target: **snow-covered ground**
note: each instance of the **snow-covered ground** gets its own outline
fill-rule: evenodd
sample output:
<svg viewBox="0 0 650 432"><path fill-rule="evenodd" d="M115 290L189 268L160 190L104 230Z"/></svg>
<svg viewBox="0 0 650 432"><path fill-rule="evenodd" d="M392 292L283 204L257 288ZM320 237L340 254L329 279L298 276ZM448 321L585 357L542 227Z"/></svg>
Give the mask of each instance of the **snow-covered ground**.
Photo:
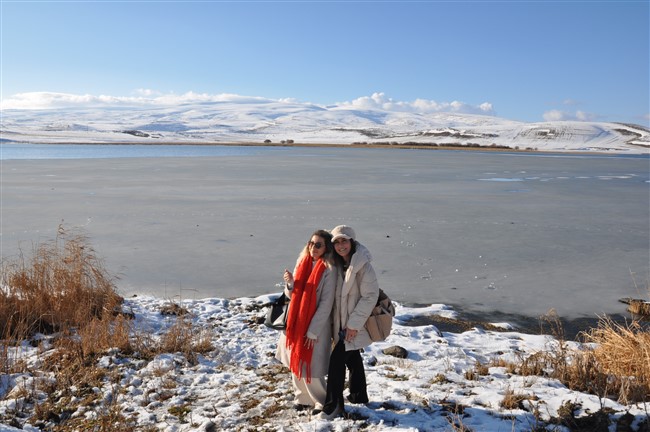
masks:
<svg viewBox="0 0 650 432"><path fill-rule="evenodd" d="M391 110L374 107L363 108L347 105L318 106L314 104L256 98L226 97L218 101L205 101L195 98L180 104L168 105L157 102L135 104L122 101L95 101L95 105L87 104L70 104L71 95L36 93L30 96L50 101L44 109L2 109L1 137L5 142L36 143L112 143L123 142L156 144L165 143L270 143L293 142L302 144L405 143L418 144L500 146L547 151L614 152L618 153L643 154L650 153L650 131L647 127L617 123L568 121L526 123L485 115L450 112L427 112Z"/></svg>
<svg viewBox="0 0 650 432"><path fill-rule="evenodd" d="M260 323L272 294L253 298L225 299L211 298L181 302L190 311L194 325L210 333L215 350L190 363L182 354L162 354L150 361L131 359L114 350L107 352L99 361L99 365L121 374L118 388L110 384L94 389L106 404L117 403L123 412L131 415L139 430L187 431L196 430L371 431L443 431L460 430L460 424L472 431L532 431L557 414L563 405L570 402L579 408L575 416L585 416L605 408L612 410L610 430L615 430L616 420L626 413L633 415L635 431L643 421L648 422L648 404L622 405L612 400L570 390L556 380L535 376L524 377L511 374L504 367L492 366L487 374L470 374L479 365L499 364L500 360L515 362L531 354L556 347L558 342L550 336L525 334L512 330L494 332L477 327L462 333L440 332L434 325L412 326L406 324L417 317L436 315L453 318L456 312L440 304L419 308L408 308L398 304L393 331L387 341L370 345L364 355L370 402L366 405L346 405L347 416L330 422L293 409L292 393L289 373L274 358L278 333ZM152 297L137 297L126 300L125 309L134 313L136 330L157 337L173 324L176 317L162 316L159 310L167 301ZM21 389L32 388L36 376L26 373L15 375L0 375L0 415L25 407ZM26 361L29 370L37 370L42 359L49 351L24 345L20 354ZM508 393L523 396L518 408L503 408L501 404ZM382 350L398 345L408 351L408 358L398 358L385 354ZM93 419L99 407L88 407L71 415ZM0 432L19 430L7 425L0 425ZM551 425L549 430L564 431L569 429L559 425ZM36 427L24 424L23 430L36 431Z"/></svg>

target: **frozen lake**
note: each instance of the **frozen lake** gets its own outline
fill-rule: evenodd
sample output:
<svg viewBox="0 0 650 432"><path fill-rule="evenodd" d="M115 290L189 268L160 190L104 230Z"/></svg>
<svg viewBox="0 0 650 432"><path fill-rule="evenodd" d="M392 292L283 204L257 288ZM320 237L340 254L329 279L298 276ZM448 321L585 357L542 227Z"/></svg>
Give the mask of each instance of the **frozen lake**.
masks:
<svg viewBox="0 0 650 432"><path fill-rule="evenodd" d="M642 157L344 148L235 148L235 153L181 155L177 154L122 156L119 151L81 156L29 158L8 157L3 145L1 238L3 259L16 254L19 247L29 252L33 243L53 238L62 219L67 227L82 227L111 272L120 276L118 287L122 295L149 294L167 298L237 297L277 292L284 267L292 268L299 251L313 230L345 223L352 226L373 255L381 286L397 301L415 304L445 303L469 311L539 316L554 307L562 317L575 318L625 312L620 297L647 298L650 275L650 159Z"/></svg>

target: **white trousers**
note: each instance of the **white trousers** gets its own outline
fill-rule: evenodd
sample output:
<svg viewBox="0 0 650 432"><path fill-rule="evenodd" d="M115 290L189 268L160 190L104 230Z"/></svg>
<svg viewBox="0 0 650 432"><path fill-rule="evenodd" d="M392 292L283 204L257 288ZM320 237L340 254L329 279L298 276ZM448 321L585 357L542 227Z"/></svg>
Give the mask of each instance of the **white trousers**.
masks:
<svg viewBox="0 0 650 432"><path fill-rule="evenodd" d="M318 378L311 378L311 382L308 384L305 377L300 379L294 374L292 372L292 381L295 392L295 403L303 405L308 405L318 409L322 409L326 396L326 381L324 377Z"/></svg>

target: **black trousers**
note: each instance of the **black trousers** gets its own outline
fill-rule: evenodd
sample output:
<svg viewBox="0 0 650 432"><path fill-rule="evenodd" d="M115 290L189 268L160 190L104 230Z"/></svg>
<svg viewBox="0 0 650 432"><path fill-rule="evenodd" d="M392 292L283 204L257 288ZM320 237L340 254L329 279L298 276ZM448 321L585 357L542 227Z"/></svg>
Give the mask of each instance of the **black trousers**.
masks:
<svg viewBox="0 0 650 432"><path fill-rule="evenodd" d="M356 350L346 351L344 341L340 340L331 353L328 372L326 400L323 409L324 413L331 413L337 408L335 407L344 405L343 393L345 385L346 368L350 370L349 383L349 400L354 403L368 403L367 388L364 368L360 350Z"/></svg>

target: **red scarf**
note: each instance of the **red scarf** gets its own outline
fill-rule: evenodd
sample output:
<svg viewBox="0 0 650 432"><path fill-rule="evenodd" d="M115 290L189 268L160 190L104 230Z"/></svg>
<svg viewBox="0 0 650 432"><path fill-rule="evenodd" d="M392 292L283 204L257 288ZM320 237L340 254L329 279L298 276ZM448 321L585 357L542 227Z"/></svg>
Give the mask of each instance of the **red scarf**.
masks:
<svg viewBox="0 0 650 432"><path fill-rule="evenodd" d="M297 265L294 280L294 285L289 308L286 331L286 346L290 351L290 369L298 378L302 378L302 365L306 364L306 380L310 383L311 373L311 363L313 348L305 348L305 338L310 324L317 307L317 300L316 291L326 267L322 259L318 260L312 269L312 258L308 253Z"/></svg>

